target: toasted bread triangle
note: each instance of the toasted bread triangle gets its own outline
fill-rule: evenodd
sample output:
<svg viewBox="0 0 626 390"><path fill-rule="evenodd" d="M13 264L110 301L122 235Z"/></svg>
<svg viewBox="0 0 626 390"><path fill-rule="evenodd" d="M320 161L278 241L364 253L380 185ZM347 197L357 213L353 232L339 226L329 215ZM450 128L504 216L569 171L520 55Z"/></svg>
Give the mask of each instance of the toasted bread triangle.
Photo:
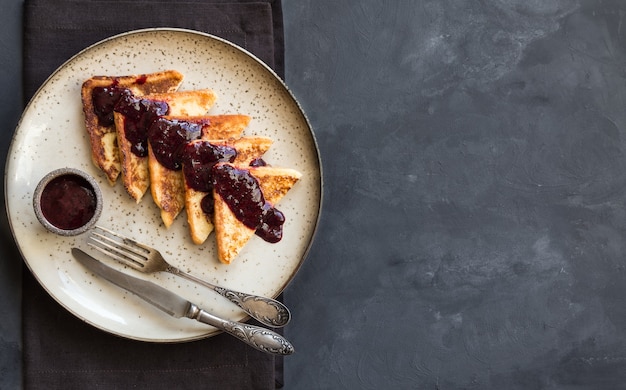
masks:
<svg viewBox="0 0 626 390"><path fill-rule="evenodd" d="M235 138L239 138L244 130L249 124L251 120L251 116L240 114L224 114L222 115L213 115L209 117L209 126L203 127L201 138L207 140L226 140Z"/></svg>
<svg viewBox="0 0 626 390"><path fill-rule="evenodd" d="M142 157L138 156L131 151L132 144L127 140L125 132L125 116L117 112L115 114L115 124L121 160L122 172L122 178L126 191L134 198L136 202L140 202L150 185L149 162L149 156ZM185 91L147 95L143 97L150 100L166 102L169 107L169 114L174 115L196 116L204 115L212 107L216 100L216 95L210 90L194 90L192 91Z"/></svg>
<svg viewBox="0 0 626 390"><path fill-rule="evenodd" d="M166 227L170 226L183 209L185 205L185 188L183 174L181 170L172 170L162 165L156 157L151 146L149 145L148 165L149 169L150 190L154 201L161 211L161 217L163 222ZM249 117L244 115L220 115L218 116L165 116L166 120L181 121L198 124L202 126L202 135L218 135L226 138L239 137L249 122Z"/></svg>
<svg viewBox="0 0 626 390"><path fill-rule="evenodd" d="M196 244L200 244L204 243L214 228L211 216L208 215L202 210L201 203L204 197L211 194L191 188L189 185L185 185L185 207L187 211L187 218L192 240ZM248 166L253 160L261 157L270 147L272 143L272 139L265 137L243 137L243 138L232 140L214 140L208 141L214 145L224 145L233 147L237 152L233 165Z"/></svg>
<svg viewBox="0 0 626 390"><path fill-rule="evenodd" d="M225 264L229 264L234 260L241 250L250 239L255 234L255 230L248 227L241 222L235 215L222 197L214 190L214 220L218 257L219 261ZM247 167L249 171L258 181L266 201L273 205L277 204L295 184L300 179L301 175L298 171L292 169L269 167Z"/></svg>
<svg viewBox="0 0 626 390"><path fill-rule="evenodd" d="M175 92L183 81L183 74L173 70L165 71L141 75L129 75L116 77L110 76L95 76L85 81L80 89L86 128L91 146L91 157L94 164L103 171L111 185L115 184L121 171L121 165L114 124L106 126L101 125L96 114L92 95L95 87L109 87L115 85L121 88L128 88L137 96L155 93Z"/></svg>

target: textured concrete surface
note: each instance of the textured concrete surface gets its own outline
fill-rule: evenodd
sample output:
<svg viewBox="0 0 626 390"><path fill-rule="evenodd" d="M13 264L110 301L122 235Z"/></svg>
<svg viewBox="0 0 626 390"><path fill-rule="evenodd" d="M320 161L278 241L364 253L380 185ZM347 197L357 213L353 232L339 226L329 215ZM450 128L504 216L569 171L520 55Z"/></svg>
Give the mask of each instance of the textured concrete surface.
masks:
<svg viewBox="0 0 626 390"><path fill-rule="evenodd" d="M325 209L317 240L309 259L285 295L296 317L287 334L299 348L297 354L286 362L286 382L292 389L461 389L626 389L626 288L625 255L626 146L624 2L612 1L367 1L285 1L287 82L300 100L316 131L325 168Z"/></svg>

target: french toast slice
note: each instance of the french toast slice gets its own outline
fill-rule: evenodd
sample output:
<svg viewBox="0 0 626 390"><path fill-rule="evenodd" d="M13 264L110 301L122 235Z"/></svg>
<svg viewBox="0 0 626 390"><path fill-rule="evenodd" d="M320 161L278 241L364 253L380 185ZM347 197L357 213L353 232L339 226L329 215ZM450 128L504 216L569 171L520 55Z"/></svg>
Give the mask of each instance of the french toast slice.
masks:
<svg viewBox="0 0 626 390"><path fill-rule="evenodd" d="M214 220L218 257L219 261L225 264L230 264L253 235L257 232L257 228L251 227L246 223L242 222L228 204L224 196L220 194L219 183L217 178L214 193ZM302 177L301 173L293 169L264 166L260 167L237 167L231 164L223 163L216 165L217 169L227 169L226 175L231 177L238 172L248 172L256 180L266 202L264 208L276 205L296 183ZM269 218L278 218L275 209L271 207L274 213L269 213ZM226 195L226 197L242 198L240 194ZM280 227L280 235L276 237L279 241L282 236L282 221ZM269 219L263 219L263 223L258 225L268 224ZM248 181L244 186L250 186ZM240 205L240 209L246 208ZM228 183L226 187L232 186Z"/></svg>
<svg viewBox="0 0 626 390"><path fill-rule="evenodd" d="M81 89L81 98L86 128L89 138L91 149L91 158L95 166L102 170L111 185L115 184L121 171L121 164L112 113L114 101L110 101L114 94L110 87L122 89L126 88L136 95L144 95L154 93L174 92L178 89L183 80L183 75L175 70L167 70L148 74L117 76L94 76L83 82ZM98 92L94 97L94 91Z"/></svg>
<svg viewBox="0 0 626 390"><path fill-rule="evenodd" d="M166 93L151 94L139 97L141 104L131 104L131 109L126 113L115 111L114 116L115 125L120 153L122 181L126 190L138 204L150 186L149 163L149 156L147 137L148 127L155 118L142 118L138 121L132 118L135 114L134 108L147 106L153 103L166 103L166 108L162 115L168 114L173 115L197 116L206 114L216 101L216 95L212 90L201 90L181 91ZM138 142L142 145L137 147ZM153 114L157 117L161 115Z"/></svg>
<svg viewBox="0 0 626 390"><path fill-rule="evenodd" d="M176 150L181 150L187 142L206 136L215 136L227 138L239 137L250 121L249 116L237 114L233 115L201 116L165 116L160 118L153 125L150 136L148 160L150 187L152 198L161 211L161 217L165 226L169 227L184 208L185 202L185 186L183 177L181 156L176 155ZM166 155L174 153L173 157L167 159Z"/></svg>
<svg viewBox="0 0 626 390"><path fill-rule="evenodd" d="M212 191L208 188L198 189L185 180L184 198L185 200L185 206L191 238L194 243L199 245L204 243L214 228L212 213L207 212L206 208L211 209L213 201ZM239 139L229 140L200 140L191 142L200 145L205 142L217 147L222 146L233 148L237 153L232 159L231 163L240 166L249 166L252 161L261 157L271 146L273 142L270 138L264 137L244 137ZM205 177L203 181L210 181L210 177ZM203 202L209 202L210 204L205 203L203 208Z"/></svg>
<svg viewBox="0 0 626 390"><path fill-rule="evenodd" d="M201 138L207 140L215 140L217 139L222 140L236 138L240 137L244 130L249 124L251 120L250 116L242 114L222 114L220 115L213 115L209 117L209 125L202 128Z"/></svg>

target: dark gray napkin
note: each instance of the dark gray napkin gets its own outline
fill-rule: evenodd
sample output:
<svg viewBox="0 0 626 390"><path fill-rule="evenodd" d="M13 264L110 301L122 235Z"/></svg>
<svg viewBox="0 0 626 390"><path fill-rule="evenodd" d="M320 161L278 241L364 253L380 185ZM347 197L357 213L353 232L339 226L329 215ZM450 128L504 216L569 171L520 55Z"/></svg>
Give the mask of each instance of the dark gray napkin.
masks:
<svg viewBox="0 0 626 390"><path fill-rule="evenodd" d="M255 350L227 335L223 334L205 340L174 344L147 343L123 339L99 330L79 320L64 309L47 294L26 268L23 274L23 361L25 389L86 389L91 388L114 389L271 389L282 386L282 359ZM93 0L26 0L24 7L24 96L28 100L51 73L70 57L86 47L112 35L140 28L159 27L188 28L220 36L247 49L269 65L282 77L283 73L283 40L281 0L265 1L235 1L203 0L181 2L164 0L137 1Z"/></svg>
<svg viewBox="0 0 626 390"><path fill-rule="evenodd" d="M149 0L130 1L122 0L26 0L24 8L24 95L27 101L54 70L73 55L88 46L113 35L136 29L156 27L173 27L193 29L222 37L250 51L271 67L282 77L284 72L284 45L281 0L197 0L193 1Z"/></svg>

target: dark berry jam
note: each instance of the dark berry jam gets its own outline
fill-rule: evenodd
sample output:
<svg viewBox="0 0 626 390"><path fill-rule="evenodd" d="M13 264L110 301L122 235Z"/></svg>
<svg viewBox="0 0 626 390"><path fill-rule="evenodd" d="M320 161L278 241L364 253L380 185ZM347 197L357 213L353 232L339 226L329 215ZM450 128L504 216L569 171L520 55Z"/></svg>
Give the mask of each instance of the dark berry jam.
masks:
<svg viewBox="0 0 626 390"><path fill-rule="evenodd" d="M203 197L200 203L201 210L206 214L210 216L214 215L214 200L213 195L214 194L210 193Z"/></svg>
<svg viewBox="0 0 626 390"><path fill-rule="evenodd" d="M118 87L118 82L114 81L113 85L106 87L97 87L92 90L92 99L95 113L101 126L112 126L114 123L114 112L116 111L126 116L125 125L125 131L126 137L131 145L131 151L136 155L140 157L145 157L148 153L148 139L147 130L152 122L161 115L165 115L169 112L169 107L166 102L139 98L135 97L130 89ZM136 81L137 84L145 83L145 78L139 77Z"/></svg>
<svg viewBox="0 0 626 390"><path fill-rule="evenodd" d="M224 164L215 166L212 173L215 191L221 196L238 219L247 227L255 230L255 234L268 242L273 243L280 241L282 237L283 227L285 219L283 213L276 209L265 200L258 181L251 174L248 170L238 169L229 165Z"/></svg>
<svg viewBox="0 0 626 390"><path fill-rule="evenodd" d="M235 149L231 147L223 145L214 145L206 141L187 143L184 147L182 155L183 169L183 175L188 186L195 190L208 193L201 201L201 208L203 212L209 215L213 214L214 208L212 191L213 189L212 168L219 162L233 162L237 154Z"/></svg>
<svg viewBox="0 0 626 390"><path fill-rule="evenodd" d="M281 240L283 232L283 225L285 221L285 217L283 213L277 209L272 207L267 209L264 215L263 220L260 226L256 228L255 234L260 237L266 241L271 243L275 243Z"/></svg>
<svg viewBox="0 0 626 390"><path fill-rule="evenodd" d="M163 115L167 115L169 111L169 107L166 102L136 97L132 93L130 90L125 90L122 94L114 109L115 111L125 115L125 119L124 130L126 138L131 143L131 152L140 157L146 157L148 154L148 129L154 120Z"/></svg>
<svg viewBox="0 0 626 390"><path fill-rule="evenodd" d="M256 158L251 161L249 165L252 167L263 167L269 165L261 158Z"/></svg>
<svg viewBox="0 0 626 390"><path fill-rule="evenodd" d="M211 192L213 188L212 185L212 169L214 165L220 162L233 162L237 154L235 149L231 147L223 145L214 145L207 141L191 142L185 145L182 155L183 165L183 173L188 186L198 191L205 192Z"/></svg>
<svg viewBox="0 0 626 390"><path fill-rule="evenodd" d="M116 82L114 84L108 87L95 87L92 92L92 100L94 108L94 112L98 119L99 125L108 127L114 125L114 109L119 100L126 89L118 87Z"/></svg>
<svg viewBox="0 0 626 390"><path fill-rule="evenodd" d="M162 117L159 117L151 123L148 133L148 139L156 158L161 165L171 170L180 170L182 166L182 156L185 145L190 141L200 138L203 125L202 123L193 123L185 121L167 119Z"/></svg>
<svg viewBox="0 0 626 390"><path fill-rule="evenodd" d="M96 195L93 188L88 181L77 175L70 175L59 176L49 182L42 191L40 203L43 216L53 225L60 229L67 230L72 230L82 227L92 219L95 213L97 205Z"/></svg>

